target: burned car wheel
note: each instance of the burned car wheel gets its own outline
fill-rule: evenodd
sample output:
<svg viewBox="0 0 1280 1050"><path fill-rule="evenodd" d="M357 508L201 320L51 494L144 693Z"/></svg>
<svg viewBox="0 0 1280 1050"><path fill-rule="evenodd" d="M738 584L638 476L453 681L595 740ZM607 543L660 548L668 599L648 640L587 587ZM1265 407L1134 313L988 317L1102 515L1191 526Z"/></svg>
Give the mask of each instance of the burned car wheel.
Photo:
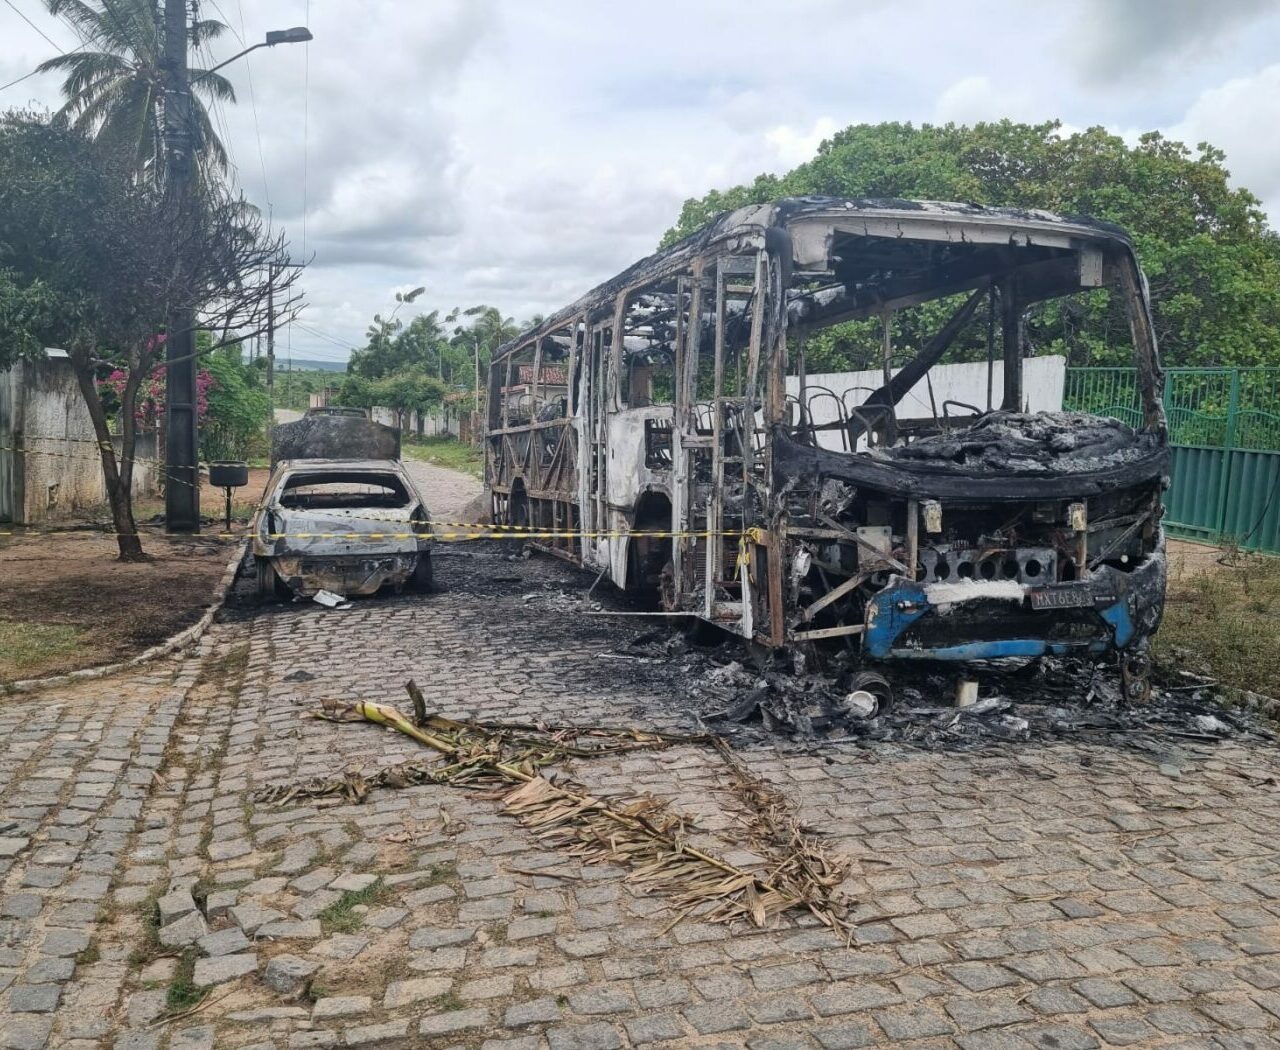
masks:
<svg viewBox="0 0 1280 1050"><path fill-rule="evenodd" d="M426 551L419 555L410 580L412 589L420 593L426 593L433 590L433 571L431 555Z"/></svg>
<svg viewBox="0 0 1280 1050"><path fill-rule="evenodd" d="M265 601L277 598L282 598L286 599L292 596L286 584L281 580L269 558L255 557L256 583L256 593L259 599Z"/></svg>

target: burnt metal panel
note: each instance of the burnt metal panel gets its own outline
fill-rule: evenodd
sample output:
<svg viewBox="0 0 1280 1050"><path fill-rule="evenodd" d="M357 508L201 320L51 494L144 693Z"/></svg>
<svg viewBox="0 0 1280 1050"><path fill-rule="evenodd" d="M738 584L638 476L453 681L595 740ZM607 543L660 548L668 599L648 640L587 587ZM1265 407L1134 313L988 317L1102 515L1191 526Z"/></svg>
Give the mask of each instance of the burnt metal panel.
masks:
<svg viewBox="0 0 1280 1050"><path fill-rule="evenodd" d="M272 431L272 468L280 461L321 459L330 460L399 460L401 448L401 437L399 429L376 423L362 417L317 414L305 416L296 421L275 426Z"/></svg>

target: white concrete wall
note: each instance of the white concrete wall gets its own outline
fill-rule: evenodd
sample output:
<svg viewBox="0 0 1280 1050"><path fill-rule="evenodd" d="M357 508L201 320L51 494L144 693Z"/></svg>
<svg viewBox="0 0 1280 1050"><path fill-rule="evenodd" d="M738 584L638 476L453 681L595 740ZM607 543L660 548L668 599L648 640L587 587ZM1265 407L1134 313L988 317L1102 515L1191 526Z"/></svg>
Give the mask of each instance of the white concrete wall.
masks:
<svg viewBox="0 0 1280 1050"><path fill-rule="evenodd" d="M5 443L24 452L8 452L10 468L4 472L9 491L0 504L11 509L14 521L27 524L78 514L106 503L106 489L93 426L69 360L58 351L51 351L45 360L21 362L0 376L0 382L9 385L5 396L11 411L5 428ZM135 452L134 496L149 495L157 491L156 436L143 435Z"/></svg>
<svg viewBox="0 0 1280 1050"><path fill-rule="evenodd" d="M442 406L436 406L429 412L420 414L415 411L407 414L405 418L405 434L429 437L440 436L459 437L460 416L456 410ZM397 414L393 409L381 406L376 406L371 409L372 420L391 426L398 426Z"/></svg>
<svg viewBox="0 0 1280 1050"><path fill-rule="evenodd" d="M8 410L1 431L6 448L21 448L27 451L0 453L8 458L8 466L0 480L8 489L0 501L0 509L21 525L76 515L106 503L106 485L92 422L69 361L60 351L51 351L45 361L23 361L0 375L0 383L7 387L3 400ZM160 471L155 434L141 434L134 452L133 497L155 495ZM116 456L120 456L120 439L114 439Z"/></svg>
<svg viewBox="0 0 1280 1050"><path fill-rule="evenodd" d="M931 382L938 415L942 416L944 401L953 400L986 409L988 370L985 361L936 366L903 397L897 408L898 419L930 419L932 415L929 392ZM884 383L880 369L855 372L813 374L806 377L808 405L813 422L820 424L838 419L838 407L833 399L815 388L823 386L842 399L846 407L859 405ZM1061 411L1065 380L1066 358L1061 356L1027 358L1023 363L1024 411ZM1003 362L996 361L992 378L993 400L998 408L1003 385ZM843 448L839 434L832 431L818 434L820 446L837 450ZM799 376L787 376L786 393L793 398L799 396ZM948 412L968 415L967 410L951 406Z"/></svg>

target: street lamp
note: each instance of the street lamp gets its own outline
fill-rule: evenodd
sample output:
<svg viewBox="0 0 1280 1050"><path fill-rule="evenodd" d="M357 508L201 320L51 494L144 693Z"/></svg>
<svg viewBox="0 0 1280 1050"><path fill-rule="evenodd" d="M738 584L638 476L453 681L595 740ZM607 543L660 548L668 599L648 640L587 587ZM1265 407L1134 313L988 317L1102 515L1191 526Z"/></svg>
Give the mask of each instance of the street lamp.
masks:
<svg viewBox="0 0 1280 1050"><path fill-rule="evenodd" d="M200 531L195 338L196 317L193 310L187 308L174 311L168 320L166 346L166 445L165 464L167 477L165 505L166 529L171 532L196 532ZM164 70L165 76L164 137L167 191L182 206L189 206L197 183L191 136L191 77L186 59L190 40L186 0L164 0ZM264 41L250 47L195 77L196 81L256 49L286 43L310 42L313 34L304 26L268 32Z"/></svg>
<svg viewBox="0 0 1280 1050"><path fill-rule="evenodd" d="M223 62L201 73L192 79L192 84L253 51L263 47L272 47L279 44L298 43L304 43L313 40L313 35L307 27L294 27L289 29L268 31L263 42L253 45L232 56Z"/></svg>

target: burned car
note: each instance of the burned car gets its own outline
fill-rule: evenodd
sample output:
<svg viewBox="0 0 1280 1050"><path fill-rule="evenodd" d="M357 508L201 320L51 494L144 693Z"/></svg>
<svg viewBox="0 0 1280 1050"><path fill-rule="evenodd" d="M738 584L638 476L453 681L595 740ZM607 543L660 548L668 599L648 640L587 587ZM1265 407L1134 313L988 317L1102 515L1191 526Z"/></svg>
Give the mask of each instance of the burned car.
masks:
<svg viewBox="0 0 1280 1050"><path fill-rule="evenodd" d="M399 459L399 432L364 419L348 416L313 416L274 428L272 452L292 457L276 461L260 507L252 524L252 548L260 597L293 594L309 598L324 590L343 597L373 594L384 586L429 591L432 585L431 528L427 507ZM359 459L327 458L326 452L362 450L380 458Z"/></svg>
<svg viewBox="0 0 1280 1050"><path fill-rule="evenodd" d="M618 586L658 592L663 606L771 648L838 645L871 660L964 660L1115 651L1140 680L1146 640L1161 621L1165 584L1162 496L1168 471L1161 375L1144 278L1125 230L1091 218L962 203L809 197L747 205L636 264L501 348L490 367L486 475L495 523L548 532L547 549L607 573ZM1136 365L1135 418L1123 421L1061 411L1062 379L1075 321L1087 311L1107 318L1108 353ZM817 375L834 344L863 371ZM1045 392L1057 367L1056 399Z"/></svg>

